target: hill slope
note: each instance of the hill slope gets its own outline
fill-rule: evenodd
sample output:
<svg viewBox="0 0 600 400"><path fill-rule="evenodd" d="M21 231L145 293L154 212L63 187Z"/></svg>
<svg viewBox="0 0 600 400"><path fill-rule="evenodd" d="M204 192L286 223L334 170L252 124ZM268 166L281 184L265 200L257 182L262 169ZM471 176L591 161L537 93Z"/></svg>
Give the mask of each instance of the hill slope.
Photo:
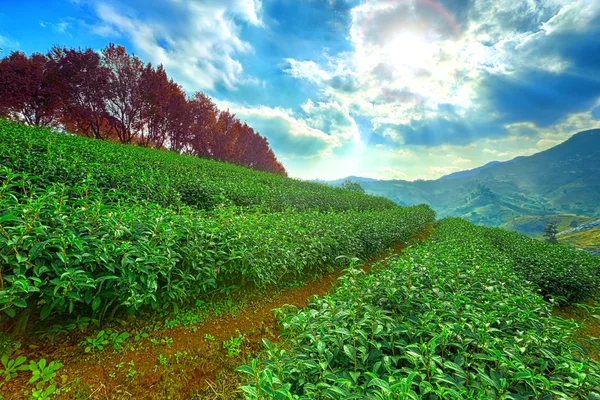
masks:
<svg viewBox="0 0 600 400"><path fill-rule="evenodd" d="M114 143L54 132L48 129L29 127L0 118L0 167L6 167L22 173L45 176L46 181L41 184L50 182L72 184L87 180L91 181L103 191L127 191L127 195L157 203L164 206L183 204L209 210L222 203L247 207L259 206L271 210L295 209L300 210L316 209L323 210L368 210L396 208L396 204L384 198L377 198L360 193L334 188L321 184L297 180L266 172L257 171L227 163L190 156L184 156L177 153Z"/></svg>
<svg viewBox="0 0 600 400"><path fill-rule="evenodd" d="M367 258L408 239L436 219L434 212L427 206L403 208L386 199L312 183L298 181L231 165L172 153L78 137L0 120L0 226L0 332L10 329L20 335L27 331L29 316L34 323L61 322L76 316L100 320L109 319L126 309L131 314L143 310L163 311L227 291L263 288L342 265L347 257Z"/></svg>
<svg viewBox="0 0 600 400"><path fill-rule="evenodd" d="M600 217L600 129L579 132L563 143L545 151L526 157L518 157L510 161L489 163L482 167L445 176L437 180L411 182L401 180L379 181L359 180L368 193L384 196L402 205L424 203L428 204L441 216L462 216L473 222L493 226L499 226L522 216L538 216L542 217L565 214L579 216Z"/></svg>

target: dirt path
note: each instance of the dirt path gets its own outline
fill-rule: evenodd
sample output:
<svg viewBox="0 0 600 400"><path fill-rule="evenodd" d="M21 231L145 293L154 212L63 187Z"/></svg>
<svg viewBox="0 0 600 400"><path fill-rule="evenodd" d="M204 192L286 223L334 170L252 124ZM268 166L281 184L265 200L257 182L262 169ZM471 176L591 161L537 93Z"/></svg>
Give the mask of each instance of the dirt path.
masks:
<svg viewBox="0 0 600 400"><path fill-rule="evenodd" d="M325 295L335 284L343 271L335 270L317 279L308 281L301 287L288 288L274 294L251 295L236 313L211 317L203 323L187 327L163 328L150 332L148 337L134 342L132 337L126 342L125 349L114 353L111 347L96 353L84 353L84 347L77 345L82 339L82 335L76 335L61 343L51 344L43 342L26 343L16 354L26 356L30 360L38 360L43 357L49 361L58 360L64 364L55 377L60 393L53 398L66 399L147 399L234 398L239 395L239 376L234 372L235 368L262 350L262 337L276 342L278 335L278 325L273 310L286 305L304 307L314 295ZM21 373L19 377L10 380L0 390L5 400L28 398L32 386L27 384L30 373ZM413 240L424 240L432 233L430 227L413 236ZM368 261L363 268L368 272L381 257ZM405 245L401 244L391 250L396 254L400 253ZM122 330L129 330L133 337L134 328L126 326ZM229 340L229 349L223 344Z"/></svg>

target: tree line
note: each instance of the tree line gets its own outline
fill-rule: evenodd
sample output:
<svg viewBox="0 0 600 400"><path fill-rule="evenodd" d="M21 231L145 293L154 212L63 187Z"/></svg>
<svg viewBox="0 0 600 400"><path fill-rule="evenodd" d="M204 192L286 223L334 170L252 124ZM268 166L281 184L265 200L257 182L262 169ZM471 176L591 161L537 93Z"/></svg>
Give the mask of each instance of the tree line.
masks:
<svg viewBox="0 0 600 400"><path fill-rule="evenodd" d="M162 65L144 64L135 54L128 54L125 48L111 43L99 53L89 49L85 50L54 47L46 54L34 53L29 56L21 52L14 52L0 60L0 115L32 125L57 128L93 138L117 140L123 143L167 149L184 154L216 159L260 170L286 175L283 165L278 161L267 140L228 111L219 110L209 97L199 91L188 97L180 85L168 76Z"/></svg>

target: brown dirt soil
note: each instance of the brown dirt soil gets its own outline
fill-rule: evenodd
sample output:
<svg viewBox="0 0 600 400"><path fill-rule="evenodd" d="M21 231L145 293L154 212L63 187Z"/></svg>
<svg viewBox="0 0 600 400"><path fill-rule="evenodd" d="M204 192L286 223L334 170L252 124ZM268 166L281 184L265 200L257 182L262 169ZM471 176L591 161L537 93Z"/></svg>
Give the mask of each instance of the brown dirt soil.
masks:
<svg viewBox="0 0 600 400"><path fill-rule="evenodd" d="M62 342L53 344L39 339L25 343L12 357L23 354L28 360L60 360L64 365L56 374L56 380L60 393L52 398L63 399L170 399L211 398L216 399L242 397L239 390L240 378L234 369L260 352L263 337L275 342L279 335L277 319L272 311L285 305L305 307L314 295L322 296L330 291L342 274L341 270L335 270L315 279L306 281L303 286L283 289L269 294L249 295L240 310L234 313L211 317L202 323L189 327L163 328L149 333L149 337L136 341L129 337L125 350L113 351L110 345L105 349L96 353L84 353L84 347L78 345L86 336L75 334ZM32 387L27 382L31 373L23 372L0 387L4 400L27 399ZM222 343L236 337L243 337L239 354L230 355ZM428 239L433 229L431 225L410 239L416 241ZM367 261L362 268L367 272L383 257L378 257ZM389 252L399 254L406 244L398 244ZM133 336L134 330L130 327L123 327L122 331L129 331ZM159 342L166 338L172 338L172 344ZM161 355L167 360L163 365L158 360Z"/></svg>

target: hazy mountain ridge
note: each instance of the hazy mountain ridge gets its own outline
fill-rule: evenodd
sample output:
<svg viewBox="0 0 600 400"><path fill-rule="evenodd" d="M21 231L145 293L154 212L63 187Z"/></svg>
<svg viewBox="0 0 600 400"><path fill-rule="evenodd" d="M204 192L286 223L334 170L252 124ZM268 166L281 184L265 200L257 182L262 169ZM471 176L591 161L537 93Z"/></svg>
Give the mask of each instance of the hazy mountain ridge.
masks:
<svg viewBox="0 0 600 400"><path fill-rule="evenodd" d="M559 145L530 156L522 156L506 162L492 162L480 167L447 175L436 180L405 181L401 180L376 180L368 178L352 177L327 182L337 186L346 179L359 182L368 193L385 196L402 205L425 203L435 209L439 217L452 216L464 217L475 223L493 226L501 226L521 216L538 216L543 217L562 214L600 218L600 128L578 133Z"/></svg>

